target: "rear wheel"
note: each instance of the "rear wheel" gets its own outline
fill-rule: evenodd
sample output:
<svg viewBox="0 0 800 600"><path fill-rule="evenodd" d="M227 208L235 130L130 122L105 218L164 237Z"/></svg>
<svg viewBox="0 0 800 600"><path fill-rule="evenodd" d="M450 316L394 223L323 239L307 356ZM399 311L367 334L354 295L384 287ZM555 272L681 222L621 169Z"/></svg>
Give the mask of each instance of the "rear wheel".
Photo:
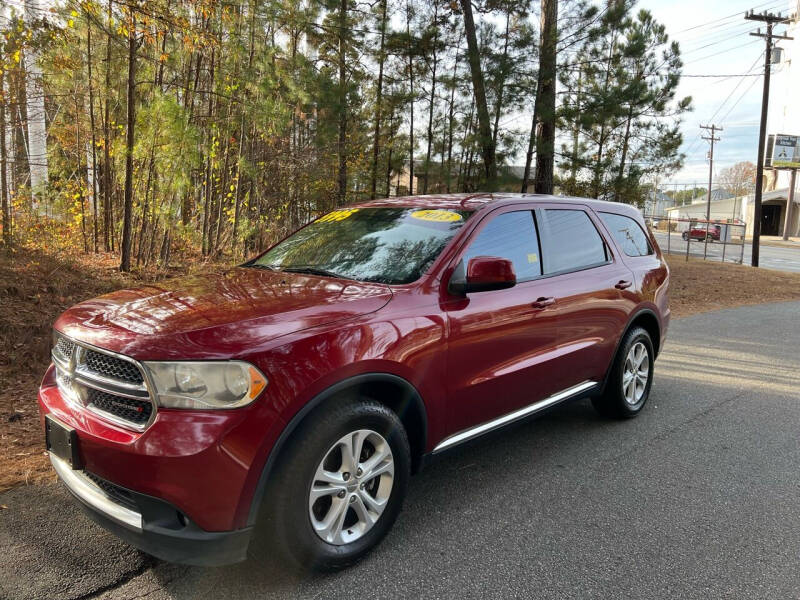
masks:
<svg viewBox="0 0 800 600"><path fill-rule="evenodd" d="M688 241L689 239L689 233L685 231L682 233L682 237L684 241Z"/></svg>
<svg viewBox="0 0 800 600"><path fill-rule="evenodd" d="M268 525L258 543L278 547L282 556L296 567L315 570L335 570L355 563L380 542L392 526L401 509L410 473L410 450L406 433L398 417L384 405L367 398L357 398L324 407L297 429L275 475L266 507Z"/></svg>
<svg viewBox="0 0 800 600"><path fill-rule="evenodd" d="M654 355L652 340L646 330L640 327L635 327L627 332L621 343L606 385L603 395L592 399L593 404L599 413L605 416L620 418L629 418L635 416L642 410L648 399L653 377Z"/></svg>

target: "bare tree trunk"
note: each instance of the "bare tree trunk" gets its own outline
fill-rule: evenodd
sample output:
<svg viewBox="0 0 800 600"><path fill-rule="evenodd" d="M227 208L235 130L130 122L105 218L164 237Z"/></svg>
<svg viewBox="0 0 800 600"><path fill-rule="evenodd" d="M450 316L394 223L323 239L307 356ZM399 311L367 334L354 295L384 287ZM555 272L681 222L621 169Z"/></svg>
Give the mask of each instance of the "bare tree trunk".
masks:
<svg viewBox="0 0 800 600"><path fill-rule="evenodd" d="M453 69L451 94L449 104L448 130L447 141L446 180L446 192L451 193L452 165L453 136L454 134L454 117L455 95L459 56L461 39L459 38Z"/></svg>
<svg viewBox="0 0 800 600"><path fill-rule="evenodd" d="M536 109L534 105L534 110L531 123L528 146L526 154L526 158L521 187L521 193L527 193L530 179L532 160L536 143Z"/></svg>
<svg viewBox="0 0 800 600"><path fill-rule="evenodd" d="M615 200L619 201L619 197L621 190L622 182L624 177L625 167L629 150L631 130L631 128L633 117L633 106L629 105L628 112L626 116L626 125L625 132L623 137L620 163L615 184Z"/></svg>
<svg viewBox="0 0 800 600"><path fill-rule="evenodd" d="M541 0L541 48L535 107L538 130L536 137L536 171L534 183L534 189L537 194L553 194L553 185L556 120L556 69L558 0Z"/></svg>
<svg viewBox="0 0 800 600"><path fill-rule="evenodd" d="M375 199L377 189L378 167L378 162L380 146L380 136L382 112L382 103L383 77L385 57L385 42L387 19L387 0L381 0L381 15L379 60L379 65L378 76L376 86L376 110L374 134L370 199Z"/></svg>
<svg viewBox="0 0 800 600"><path fill-rule="evenodd" d="M12 244L11 235L11 218L9 206L7 183L7 157L6 134L6 113L5 108L7 101L4 90L4 74L2 69L0 69L0 204L2 208L2 223L3 233L2 238L3 244L6 249L10 248Z"/></svg>
<svg viewBox="0 0 800 600"><path fill-rule="evenodd" d="M44 93L41 70L38 63L39 56L37 50L30 47L25 50L24 60L26 75L26 101L28 140L28 156L33 208L36 212L39 203L44 197L48 181L47 138ZM29 24L41 18L43 10L38 0L25 0L25 21Z"/></svg>
<svg viewBox="0 0 800 600"><path fill-rule="evenodd" d="M414 180L414 81L413 58L413 49L410 45L408 49L408 65L410 89L410 115L409 138L409 179L408 194L413 196ZM410 21L410 5L407 0L406 7L406 31L409 44L411 44Z"/></svg>
<svg viewBox="0 0 800 600"><path fill-rule="evenodd" d="M110 112L109 106L110 102L111 51L112 43L111 23L112 19L112 0L109 0L107 10L109 25L109 30L107 38L104 100L104 140L103 149L104 153L103 166L104 210L104 244L106 252L114 250L112 202L111 162L110 147L111 143Z"/></svg>
<svg viewBox="0 0 800 600"><path fill-rule="evenodd" d="M339 127L337 148L338 158L338 179L337 206L345 205L347 192L347 153L346 140L348 120L346 65L346 37L348 33L347 24L347 0L340 0L338 45L339 79Z"/></svg>
<svg viewBox="0 0 800 600"><path fill-rule="evenodd" d="M436 80L436 75L438 59L437 47L438 43L438 4L434 2L434 24L436 31L434 38L432 54L432 66L431 83L427 132L427 145L425 165L425 173L422 193L427 194L428 190L430 170L430 162L433 139L433 117L435 102Z"/></svg>
<svg viewBox="0 0 800 600"><path fill-rule="evenodd" d="M390 113L389 124L389 138L387 141L388 151L386 171L385 175L386 177L386 197L391 196L391 185L392 163L394 132L394 108L392 108L392 112Z"/></svg>
<svg viewBox="0 0 800 600"><path fill-rule="evenodd" d="M480 62L480 56L472 10L471 0L460 0L464 18L465 32L467 40L469 62L473 86L474 98L478 119L479 142L483 159L487 191L494 191L497 178L497 170L494 145L492 141L492 133L486 99L484 79Z"/></svg>
<svg viewBox="0 0 800 600"><path fill-rule="evenodd" d="M121 259L120 270L126 272L130 270L131 246L131 232L133 201L133 161L135 114L136 91L135 86L136 62L136 21L135 14L131 9L128 37L128 62L127 95L126 144L124 202Z"/></svg>
<svg viewBox="0 0 800 600"><path fill-rule="evenodd" d="M571 168L570 175L573 182L577 180L579 143L580 139L580 124L578 119L576 119L573 125L572 140L572 147ZM577 87L577 91L575 101L575 106L576 114L579 113L581 104L582 80L582 67L580 67L578 72Z"/></svg>
<svg viewBox="0 0 800 600"><path fill-rule="evenodd" d="M76 132L76 147L77 171L80 178L81 168L81 158L85 153L85 149L83 146L80 133L80 97L76 89L74 94L75 98L75 112L76 118L75 122ZM86 224L86 202L85 193L80 192L81 215L81 229L84 253L89 253L88 243ZM88 163L87 166L87 190L90 183L88 175Z"/></svg>
<svg viewBox="0 0 800 600"><path fill-rule="evenodd" d="M99 250L98 245L98 212L97 193L98 189L97 174L96 140L95 131L94 96L92 78L92 59L91 20L87 18L87 56L88 78L89 111L91 135L91 190L93 206L93 249L96 254Z"/></svg>

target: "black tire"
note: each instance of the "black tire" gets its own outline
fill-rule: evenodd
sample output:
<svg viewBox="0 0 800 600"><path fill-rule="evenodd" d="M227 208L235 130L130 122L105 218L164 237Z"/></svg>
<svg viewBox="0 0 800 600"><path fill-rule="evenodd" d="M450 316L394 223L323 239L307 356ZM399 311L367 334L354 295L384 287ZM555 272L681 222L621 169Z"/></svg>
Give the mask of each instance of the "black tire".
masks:
<svg viewBox="0 0 800 600"><path fill-rule="evenodd" d="M379 543L391 528L401 510L409 479L411 462L409 442L403 426L396 414L385 406L369 398L338 398L311 414L293 434L288 446L282 454L270 483L253 550L256 557L263 553L276 554L279 561L297 570L330 571L344 568L357 562ZM309 496L317 468L338 440L351 433L360 430L370 430L380 434L389 445L394 463L394 473L386 506L373 526L354 541L340 545L328 543L317 534L312 525L309 504ZM350 508L344 508L350 519L356 514L349 514Z"/></svg>
<svg viewBox="0 0 800 600"><path fill-rule="evenodd" d="M688 232L684 231L682 234L682 238L684 241L688 241L689 237L689 236Z"/></svg>
<svg viewBox="0 0 800 600"><path fill-rule="evenodd" d="M612 418L631 418L637 415L646 404L652 384L654 369L654 353L652 341L647 331L640 327L634 327L626 333L620 345L609 374L603 394L592 398L592 403L594 407L601 415ZM648 367L647 378L641 397L633 396L634 402L627 400L623 385L624 378L628 356L632 348L640 343L643 345L647 354L646 359ZM634 383L634 394L637 394L636 389L636 383Z"/></svg>

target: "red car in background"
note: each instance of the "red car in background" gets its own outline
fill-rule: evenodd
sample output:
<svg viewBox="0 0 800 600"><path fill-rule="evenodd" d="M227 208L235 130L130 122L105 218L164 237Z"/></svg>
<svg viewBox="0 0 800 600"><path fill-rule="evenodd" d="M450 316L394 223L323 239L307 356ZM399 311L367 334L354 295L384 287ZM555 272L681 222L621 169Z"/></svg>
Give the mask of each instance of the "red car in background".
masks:
<svg viewBox="0 0 800 600"><path fill-rule="evenodd" d="M73 306L55 322L52 358L38 395L47 448L57 474L94 520L136 546L166 560L204 565L243 561L257 522L271 549L300 565L333 570L355 562L381 540L398 516L409 479L430 457L565 401L588 397L603 416L634 417L645 405L669 321L667 265L636 208L617 203L533 195L477 194L399 198L375 201L336 210L317 219L252 260L226 272L114 292Z"/></svg>
<svg viewBox="0 0 800 600"><path fill-rule="evenodd" d="M682 237L684 241L688 241L689 239L703 241L708 237L708 241L720 241L721 235L721 226L717 224L691 223L689 229L682 233Z"/></svg>

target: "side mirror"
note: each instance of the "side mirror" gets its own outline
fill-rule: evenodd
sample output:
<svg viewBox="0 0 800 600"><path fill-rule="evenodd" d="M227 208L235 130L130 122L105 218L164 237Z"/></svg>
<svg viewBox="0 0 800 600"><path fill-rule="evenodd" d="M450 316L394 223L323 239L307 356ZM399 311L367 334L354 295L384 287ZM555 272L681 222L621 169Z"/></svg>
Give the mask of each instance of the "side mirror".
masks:
<svg viewBox="0 0 800 600"><path fill-rule="evenodd" d="M464 275L463 261L451 276L448 288L451 293L462 295L475 292L481 292L505 289L516 286L516 277L512 262L504 258L485 256L480 256L470 259Z"/></svg>

